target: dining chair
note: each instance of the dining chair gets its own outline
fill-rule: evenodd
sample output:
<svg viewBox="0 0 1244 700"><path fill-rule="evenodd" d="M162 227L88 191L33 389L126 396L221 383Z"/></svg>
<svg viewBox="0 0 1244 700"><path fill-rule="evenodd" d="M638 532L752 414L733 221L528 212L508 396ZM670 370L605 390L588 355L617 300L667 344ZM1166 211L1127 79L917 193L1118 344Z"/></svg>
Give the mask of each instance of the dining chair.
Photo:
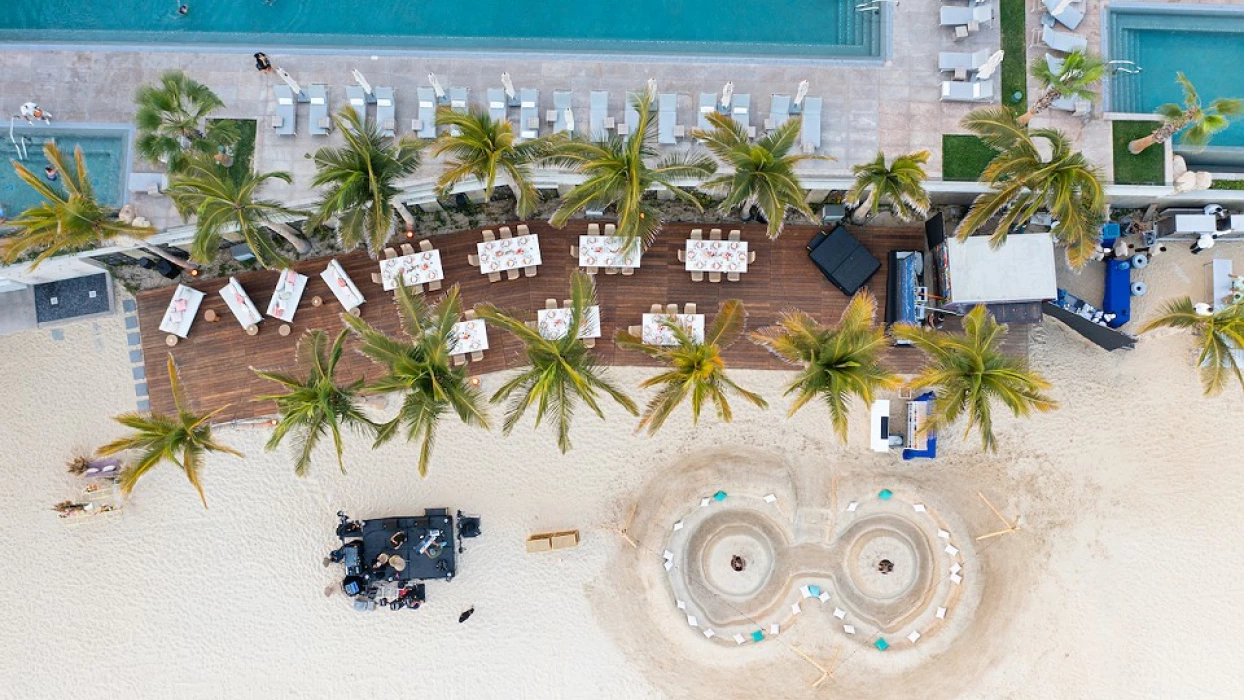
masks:
<svg viewBox="0 0 1244 700"><path fill-rule="evenodd" d="M501 240L508 239L512 238L512 233L511 229L507 226L503 226L499 228Z"/></svg>
<svg viewBox="0 0 1244 700"><path fill-rule="evenodd" d="M588 228L588 235L595 236L600 236L600 225L597 223L589 223Z"/></svg>
<svg viewBox="0 0 1244 700"><path fill-rule="evenodd" d="M631 267L624 267L620 269L621 275L626 276L631 276L635 274L635 268Z"/></svg>
<svg viewBox="0 0 1244 700"><path fill-rule="evenodd" d="M452 360L454 366L461 366L466 364L466 357L461 354L455 354L451 356Z"/></svg>
<svg viewBox="0 0 1244 700"><path fill-rule="evenodd" d="M407 243L401 243L400 247L403 256L413 256L415 253L413 246Z"/></svg>
<svg viewBox="0 0 1244 700"><path fill-rule="evenodd" d="M488 275L490 282L496 283L501 281L502 277L500 272L493 272Z"/></svg>
<svg viewBox="0 0 1244 700"><path fill-rule="evenodd" d="M537 276L537 267L533 266L528 266L523 269L523 274L528 278Z"/></svg>
<svg viewBox="0 0 1244 700"><path fill-rule="evenodd" d="M689 302L684 305L686 315L693 315L697 313L698 308L697 303Z"/></svg>
<svg viewBox="0 0 1244 700"><path fill-rule="evenodd" d="M481 351L475 351L471 353L471 361L476 362L482 361L484 358L484 353Z"/></svg>
<svg viewBox="0 0 1244 700"><path fill-rule="evenodd" d="M605 267L605 271L607 275L613 275L618 274L620 268L612 267Z"/></svg>
<svg viewBox="0 0 1244 700"><path fill-rule="evenodd" d="M398 257L396 251L391 247L386 247L384 250L384 254L386 259L392 259Z"/></svg>
<svg viewBox="0 0 1244 700"><path fill-rule="evenodd" d="M579 258L579 249L577 245L570 245L570 254L572 258L577 259Z"/></svg>
<svg viewBox="0 0 1244 700"><path fill-rule="evenodd" d="M427 287L428 291L438 291L442 289L442 282L439 280L434 280L427 283Z"/></svg>
<svg viewBox="0 0 1244 700"><path fill-rule="evenodd" d="M595 347L596 342L596 338L583 338L582 340L584 347L591 349Z"/></svg>
<svg viewBox="0 0 1244 700"><path fill-rule="evenodd" d="M568 299L564 299L566 300L563 300L563 308L567 309L571 308L572 302L572 301Z"/></svg>
<svg viewBox="0 0 1244 700"><path fill-rule="evenodd" d="M677 315L679 313L677 304L671 303L666 306L666 313L670 315Z"/></svg>
<svg viewBox="0 0 1244 700"><path fill-rule="evenodd" d="M471 266L476 267L480 267L480 261L478 255L473 253L468 255L468 261Z"/></svg>
<svg viewBox="0 0 1244 700"><path fill-rule="evenodd" d="M587 275L596 275L599 271L599 267L588 267L584 269Z"/></svg>
<svg viewBox="0 0 1244 700"><path fill-rule="evenodd" d="M383 286L384 281L380 273L374 272L370 274L373 283Z"/></svg>
<svg viewBox="0 0 1244 700"><path fill-rule="evenodd" d="M655 314L661 314L663 309L662 305L658 303L653 303L650 308L650 313Z"/></svg>
<svg viewBox="0 0 1244 700"><path fill-rule="evenodd" d="M537 323L534 321L524 321L525 326L532 330L537 330Z"/></svg>
<svg viewBox="0 0 1244 700"><path fill-rule="evenodd" d="M722 229L710 229L709 239L711 240L718 241L722 240Z"/></svg>
<svg viewBox="0 0 1244 700"><path fill-rule="evenodd" d="M414 285L407 285L413 293L420 294L424 294L424 288L422 284L416 284Z"/></svg>
<svg viewBox="0 0 1244 700"><path fill-rule="evenodd" d="M469 321L477 319L477 313L473 308L469 308L463 311L463 315L465 320Z"/></svg>
<svg viewBox="0 0 1244 700"><path fill-rule="evenodd" d="M712 271L714 272L709 272L709 283L720 283L722 278L720 272Z"/></svg>
<svg viewBox="0 0 1244 700"><path fill-rule="evenodd" d="M691 271L691 278L693 282L702 282L704 278L704 275L702 271Z"/></svg>
<svg viewBox="0 0 1244 700"><path fill-rule="evenodd" d="M517 231L519 236L525 236L530 235L527 225L523 224L517 224Z"/></svg>
<svg viewBox="0 0 1244 700"><path fill-rule="evenodd" d="M741 234L740 230L735 229L730 231L728 235L728 240L731 241L736 241L736 242L741 240Z"/></svg>
<svg viewBox="0 0 1244 700"><path fill-rule="evenodd" d="M484 230L482 233L483 240L486 242L491 242L496 240L493 231L489 230Z"/></svg>
<svg viewBox="0 0 1244 700"><path fill-rule="evenodd" d="M419 242L419 247L421 251L426 252L430 252L433 250L433 246L429 240L425 239L421 239Z"/></svg>
<svg viewBox="0 0 1244 700"><path fill-rule="evenodd" d="M558 307L556 299L552 298L545 299L545 309L550 310L557 309Z"/></svg>
<svg viewBox="0 0 1244 700"><path fill-rule="evenodd" d="M740 276L738 272L731 271L727 273L727 280L731 282L740 282Z"/></svg>
<svg viewBox="0 0 1244 700"><path fill-rule="evenodd" d="M749 251L748 256L748 260L749 264L755 263L756 259L756 251Z"/></svg>
<svg viewBox="0 0 1244 700"><path fill-rule="evenodd" d="M507 279L514 280L518 279L519 275L519 269L510 269L506 271Z"/></svg>
<svg viewBox="0 0 1244 700"><path fill-rule="evenodd" d="M614 236L616 232L616 224L609 223L605 225L604 231L606 236Z"/></svg>
<svg viewBox="0 0 1244 700"><path fill-rule="evenodd" d="M679 262L686 263L685 257L685 253L684 249L677 249L677 258Z"/></svg>
<svg viewBox="0 0 1244 700"><path fill-rule="evenodd" d="M628 333L633 336L638 338L642 338L642 326L628 326Z"/></svg>
<svg viewBox="0 0 1244 700"><path fill-rule="evenodd" d="M693 229L690 233L690 240L702 240L703 238L702 229Z"/></svg>

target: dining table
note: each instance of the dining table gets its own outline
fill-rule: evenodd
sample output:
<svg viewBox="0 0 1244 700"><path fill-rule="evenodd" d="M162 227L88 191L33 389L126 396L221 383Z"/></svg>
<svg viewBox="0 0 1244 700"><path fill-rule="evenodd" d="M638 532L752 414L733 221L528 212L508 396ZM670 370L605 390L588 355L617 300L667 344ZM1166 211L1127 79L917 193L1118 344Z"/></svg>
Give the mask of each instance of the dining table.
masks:
<svg viewBox="0 0 1244 700"><path fill-rule="evenodd" d="M687 333L697 342L703 342L705 318L704 314L663 314L644 313L642 320L642 341L649 345L671 346L679 344L674 332L665 324L672 319L673 323Z"/></svg>
<svg viewBox="0 0 1244 700"><path fill-rule="evenodd" d="M160 331L172 334L182 338L186 338L205 294L200 291L184 285L179 284L171 299L159 327Z"/></svg>
<svg viewBox="0 0 1244 700"><path fill-rule="evenodd" d="M489 348L489 344L486 325L484 319L472 319L455 323L452 328L452 333L449 340L449 355L459 355L476 352L481 352Z"/></svg>
<svg viewBox="0 0 1244 700"><path fill-rule="evenodd" d="M640 268L642 255L640 241L636 238L629 240L621 236L580 235L577 260L580 267L633 268Z"/></svg>
<svg viewBox="0 0 1244 700"><path fill-rule="evenodd" d="M332 259L320 274L321 277L330 290L347 311L354 309L364 303L365 299L341 265L336 259Z"/></svg>
<svg viewBox="0 0 1244 700"><path fill-rule="evenodd" d="M515 269L538 266L542 263L538 237L534 234L479 242L477 248L481 273L488 274Z"/></svg>
<svg viewBox="0 0 1244 700"><path fill-rule="evenodd" d="M537 326L542 337L551 340L560 339L567 334L572 314L570 309L562 308L539 310L537 314ZM601 338L601 332L599 306L594 305L586 308L585 313L580 323L579 338Z"/></svg>
<svg viewBox="0 0 1244 700"><path fill-rule="evenodd" d="M280 271L278 281L266 311L267 315L286 322L292 322L308 281L308 277L287 268Z"/></svg>
<svg viewBox="0 0 1244 700"><path fill-rule="evenodd" d="M412 255L406 255L380 260L380 271L385 291L397 289L399 277L409 286L419 285L445 279L439 250L434 249L427 251L418 251Z"/></svg>
<svg viewBox="0 0 1244 700"><path fill-rule="evenodd" d="M685 256L685 267L686 271L740 273L746 273L748 269L748 243L743 241L690 239L686 241Z"/></svg>

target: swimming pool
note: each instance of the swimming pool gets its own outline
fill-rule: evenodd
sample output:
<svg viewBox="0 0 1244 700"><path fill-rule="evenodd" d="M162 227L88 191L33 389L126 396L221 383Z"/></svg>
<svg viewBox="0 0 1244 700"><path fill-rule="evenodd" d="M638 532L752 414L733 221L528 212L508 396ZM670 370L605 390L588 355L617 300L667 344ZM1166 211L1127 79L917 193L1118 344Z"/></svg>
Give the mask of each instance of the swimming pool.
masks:
<svg viewBox="0 0 1244 700"><path fill-rule="evenodd" d="M359 49L515 50L553 52L874 59L882 56L889 23L888 5L879 2L880 11L856 11L859 0L782 0L776 4L762 0L545 0L538 1L476 0L465 7L461 2L420 2L410 0L183 0L190 8L186 16L177 15L178 0L11 0L0 3L0 42L41 43L45 42L240 45L256 50L277 46Z"/></svg>
<svg viewBox="0 0 1244 700"><path fill-rule="evenodd" d="M48 163L43 153L43 144L49 140L55 140L67 157L66 167L72 167L72 153L75 146L82 146L89 176L99 200L109 206L118 207L124 203L130 159L130 129L126 127L100 127L77 125L55 126L40 125L36 127L18 127L12 131L19 142L24 143L27 156L21 163L33 172L40 175ZM19 158L18 147L10 139L8 126L5 125L0 148L0 202L11 217L43 201L42 197L18 178L10 161Z"/></svg>
<svg viewBox="0 0 1244 700"><path fill-rule="evenodd" d="M1113 4L1109 11L1109 59L1133 61L1142 71L1136 75L1120 71L1111 78L1109 110L1116 112L1150 113L1164 102L1182 103L1182 90L1175 81L1177 71L1183 71L1197 88L1204 103L1219 97L1244 98L1244 82L1241 78L1244 62L1244 9L1215 6L1129 4ZM1236 121L1226 130L1216 135L1207 150L1188 154L1197 163L1233 165L1244 163L1244 122ZM1187 152L1179 146L1176 138L1176 150Z"/></svg>

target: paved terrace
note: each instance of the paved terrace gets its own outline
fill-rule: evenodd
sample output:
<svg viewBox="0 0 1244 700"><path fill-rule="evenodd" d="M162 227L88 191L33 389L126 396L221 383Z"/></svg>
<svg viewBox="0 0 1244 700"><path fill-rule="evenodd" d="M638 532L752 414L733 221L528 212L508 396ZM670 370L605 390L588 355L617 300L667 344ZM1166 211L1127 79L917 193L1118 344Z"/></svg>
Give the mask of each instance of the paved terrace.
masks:
<svg viewBox="0 0 1244 700"><path fill-rule="evenodd" d="M743 236L758 257L738 283L692 282L676 255L692 228L709 228L706 224L667 224L633 276L597 274L602 333L595 350L604 364L653 365L642 353L617 351L611 338L618 329L637 324L652 304L696 302L710 324L720 301L734 297L744 300L749 330L771 324L781 311L798 308L825 322L836 322L848 301L807 259L805 245L819 228L810 226L789 226L778 240L769 242L760 226L743 226ZM266 319L258 336L247 336L217 293L226 280L207 280L189 285L208 293L188 337L171 350L190 394L204 410L230 403L220 420L250 418L271 413L272 404L250 401L255 395L272 391L275 385L258 378L248 368L293 369L296 340L308 329L321 328L335 335L341 328L341 308L318 274L328 259L298 262L293 268L310 278L288 338L278 335L279 320ZM441 253L446 285L459 284L464 308L487 301L532 321L547 298L564 299L568 293L567 279L578 263L569 255L569 247L586 228L585 222L572 222L559 231L542 222L529 222L532 232L539 234L543 262L536 277L492 283L466 260L482 237L479 228L431 238ZM166 369L166 335L157 329L174 289L169 287L138 294L140 325L152 410L173 411ZM401 335L392 296L369 279L378 264L358 250L338 258L366 298L361 318L393 335ZM887 251L918 249L924 245L921 227L897 229L852 229L859 239L884 264L867 285L884 309ZM501 330L489 327L490 348L482 362L469 364L472 373L485 373L525 364L521 343ZM765 350L742 339L725 351L725 360L734 368L790 369ZM236 275L260 310L265 310L276 282L275 271L257 271ZM339 367L341 380L379 375L381 368L353 350L353 340ZM908 374L919 368L923 357L914 349L896 348L888 356L889 366ZM1020 325L1011 335L1010 350L1026 355L1027 331ZM223 318L217 323L205 323L202 313L211 308ZM319 309L311 306L311 297L318 295L326 301Z"/></svg>

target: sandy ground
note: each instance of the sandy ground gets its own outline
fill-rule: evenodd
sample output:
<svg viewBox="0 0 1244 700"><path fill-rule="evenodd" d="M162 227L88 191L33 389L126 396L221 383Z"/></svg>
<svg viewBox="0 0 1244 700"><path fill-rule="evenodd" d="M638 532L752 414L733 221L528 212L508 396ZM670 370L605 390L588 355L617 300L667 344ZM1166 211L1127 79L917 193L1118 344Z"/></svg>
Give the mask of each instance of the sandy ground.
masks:
<svg viewBox="0 0 1244 700"><path fill-rule="evenodd" d="M134 406L121 317L68 326L58 342L45 329L0 338L0 422L10 458L0 477L0 539L7 548L0 602L0 697L25 698L91 694L110 698L323 697L397 692L410 697L475 698L894 697L963 698L1239 697L1242 599L1244 513L1236 502L1244 477L1230 459L1244 451L1239 388L1213 400L1201 398L1184 337L1144 340L1135 351L1107 356L1052 320L1033 334L1032 362L1052 380L1063 410L1026 421L998 420L1001 452L983 456L974 442L945 436L942 459L913 465L867 452L864 413L857 412L847 446L837 444L816 405L784 421L786 373L738 372L736 379L775 403L767 414L739 404L736 424L693 427L681 414L655 440L632 435L633 422L614 409L604 424L581 412L572 453L558 455L552 434L523 425L509 439L447 424L428 480L416 477L413 449L399 443L371 453L361 439L352 440L343 477L325 454L307 479L296 479L287 451L263 452L264 430L238 427L219 432L248 458L212 458L202 474L211 510L204 511L180 473L164 468L147 477L122 518L67 528L48 507L75 494L62 465L74 453L120 433L108 417ZM672 488L695 494L725 478L695 463L700 452L734 445L768 452L791 464L793 483L820 487L838 477L926 493L978 534L998 528L976 491L1023 520L1021 531L978 546L981 600L948 645L933 638L888 660L861 645L844 645L808 612L788 640L734 649L713 645L679 622L668 600L655 532L642 505ZM470 542L453 583L429 585L430 604L419 612L356 614L342 595L325 596L338 571L322 568L339 508L358 518L406 514L430 505L482 513L485 536ZM1152 290L1136 313L1167 295L1202 290L1201 259L1174 250L1143 272ZM584 532L580 548L551 555L525 555L522 540L532 531L578 527ZM817 672L789 648L796 643L824 661L841 645L835 679L811 691ZM644 549L633 550L605 526L622 520L636 502L641 512L631 530ZM1244 270L1244 249L1217 249ZM630 368L614 376L632 386L644 373ZM459 626L457 614L474 603L475 617Z"/></svg>

